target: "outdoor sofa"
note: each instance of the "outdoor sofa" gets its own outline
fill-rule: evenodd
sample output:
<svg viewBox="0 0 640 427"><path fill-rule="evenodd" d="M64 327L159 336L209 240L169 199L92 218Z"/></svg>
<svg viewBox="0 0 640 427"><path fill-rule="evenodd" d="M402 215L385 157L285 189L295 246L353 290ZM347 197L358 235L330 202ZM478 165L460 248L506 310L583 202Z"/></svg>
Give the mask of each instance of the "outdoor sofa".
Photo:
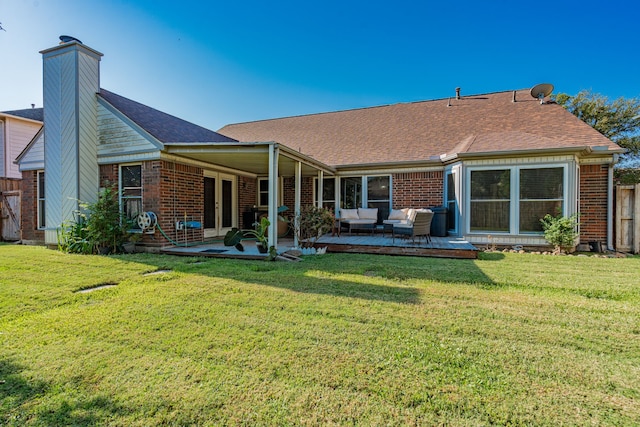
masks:
<svg viewBox="0 0 640 427"><path fill-rule="evenodd" d="M355 209L340 209L340 215L339 220L341 229L343 227L348 229L349 233L356 229L362 229L371 230L372 234L375 230L378 219L378 208L359 208Z"/></svg>

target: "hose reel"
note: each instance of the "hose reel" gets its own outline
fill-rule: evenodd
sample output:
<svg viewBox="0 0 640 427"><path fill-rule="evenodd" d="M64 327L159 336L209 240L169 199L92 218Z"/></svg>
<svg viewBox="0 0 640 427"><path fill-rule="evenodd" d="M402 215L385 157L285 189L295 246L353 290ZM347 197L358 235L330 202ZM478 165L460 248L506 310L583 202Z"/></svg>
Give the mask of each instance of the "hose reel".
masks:
<svg viewBox="0 0 640 427"><path fill-rule="evenodd" d="M149 211L147 212L142 212L138 215L137 219L137 223L140 228L143 232L152 233L154 232L157 225L157 217L154 212Z"/></svg>

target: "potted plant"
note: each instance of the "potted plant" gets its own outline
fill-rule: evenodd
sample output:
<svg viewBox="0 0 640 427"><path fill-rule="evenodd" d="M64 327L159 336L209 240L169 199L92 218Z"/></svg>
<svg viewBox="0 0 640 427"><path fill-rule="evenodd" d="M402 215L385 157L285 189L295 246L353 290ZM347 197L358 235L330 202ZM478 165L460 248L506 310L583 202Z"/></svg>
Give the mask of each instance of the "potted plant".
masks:
<svg viewBox="0 0 640 427"><path fill-rule="evenodd" d="M244 251L244 247L242 243L242 240L247 237L251 237L256 239L256 245L260 253L267 253L269 249L267 234L270 223L267 217L262 217L259 222L254 223L255 229L243 229L233 228L224 236L224 246L233 246L240 251Z"/></svg>

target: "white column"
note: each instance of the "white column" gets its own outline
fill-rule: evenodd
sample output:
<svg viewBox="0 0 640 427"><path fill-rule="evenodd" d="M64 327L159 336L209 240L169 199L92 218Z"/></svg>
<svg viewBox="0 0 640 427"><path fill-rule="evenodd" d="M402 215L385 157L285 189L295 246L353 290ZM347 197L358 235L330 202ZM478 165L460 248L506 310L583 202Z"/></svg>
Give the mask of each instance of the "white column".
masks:
<svg viewBox="0 0 640 427"><path fill-rule="evenodd" d="M279 149L277 144L269 144L269 199L268 216L270 223L268 234L269 245L274 246L277 250L277 226L278 192L278 167Z"/></svg>
<svg viewBox="0 0 640 427"><path fill-rule="evenodd" d="M295 171L295 183L294 222L294 230L298 230L299 224L299 219L301 211L301 183L302 163L297 161ZM294 232L294 247L298 247L299 244L297 232Z"/></svg>
<svg viewBox="0 0 640 427"><path fill-rule="evenodd" d="M318 174L318 193L317 197L318 201L317 202L317 207L322 209L323 205L323 171L319 169Z"/></svg>

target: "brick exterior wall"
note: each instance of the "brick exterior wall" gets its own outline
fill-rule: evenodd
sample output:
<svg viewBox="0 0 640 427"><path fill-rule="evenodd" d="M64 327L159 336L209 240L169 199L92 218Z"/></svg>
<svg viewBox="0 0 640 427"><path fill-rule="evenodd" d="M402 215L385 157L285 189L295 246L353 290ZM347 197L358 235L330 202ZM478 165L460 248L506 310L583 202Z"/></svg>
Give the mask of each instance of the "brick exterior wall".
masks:
<svg viewBox="0 0 640 427"><path fill-rule="evenodd" d="M157 215L159 226L169 238L180 243L199 241L203 240L203 229L188 229L184 231L177 231L175 225L176 221L183 220L186 213L188 221L197 221L203 224L204 208L204 178L203 170L197 167L160 160L142 162L142 195L143 211L151 211ZM100 181L102 186L118 183L119 164L100 165ZM145 234L141 242L150 247L166 245L170 243L157 228L153 235Z"/></svg>
<svg viewBox="0 0 640 427"><path fill-rule="evenodd" d="M44 230L38 230L37 225L37 171L26 171L22 173L21 190L21 231L23 241L44 243Z"/></svg>
<svg viewBox="0 0 640 427"><path fill-rule="evenodd" d="M443 189L444 171L433 171L431 172L399 173L392 175L393 197L392 205L394 209L398 209L410 207L417 208L426 208L436 206L441 206L443 203Z"/></svg>
<svg viewBox="0 0 640 427"><path fill-rule="evenodd" d="M591 241L607 242L607 193L608 165L582 165L580 168L580 224L580 243L587 243Z"/></svg>
<svg viewBox="0 0 640 427"><path fill-rule="evenodd" d="M295 177L285 177L283 180L283 204L288 207L291 212L293 211L295 204ZM301 177L301 206L309 205L314 203L313 193L314 191L314 177Z"/></svg>
<svg viewBox="0 0 640 427"><path fill-rule="evenodd" d="M252 228L252 225L255 220L253 215L252 208L257 202L257 179L246 177L238 177L238 211L239 227L247 229Z"/></svg>

